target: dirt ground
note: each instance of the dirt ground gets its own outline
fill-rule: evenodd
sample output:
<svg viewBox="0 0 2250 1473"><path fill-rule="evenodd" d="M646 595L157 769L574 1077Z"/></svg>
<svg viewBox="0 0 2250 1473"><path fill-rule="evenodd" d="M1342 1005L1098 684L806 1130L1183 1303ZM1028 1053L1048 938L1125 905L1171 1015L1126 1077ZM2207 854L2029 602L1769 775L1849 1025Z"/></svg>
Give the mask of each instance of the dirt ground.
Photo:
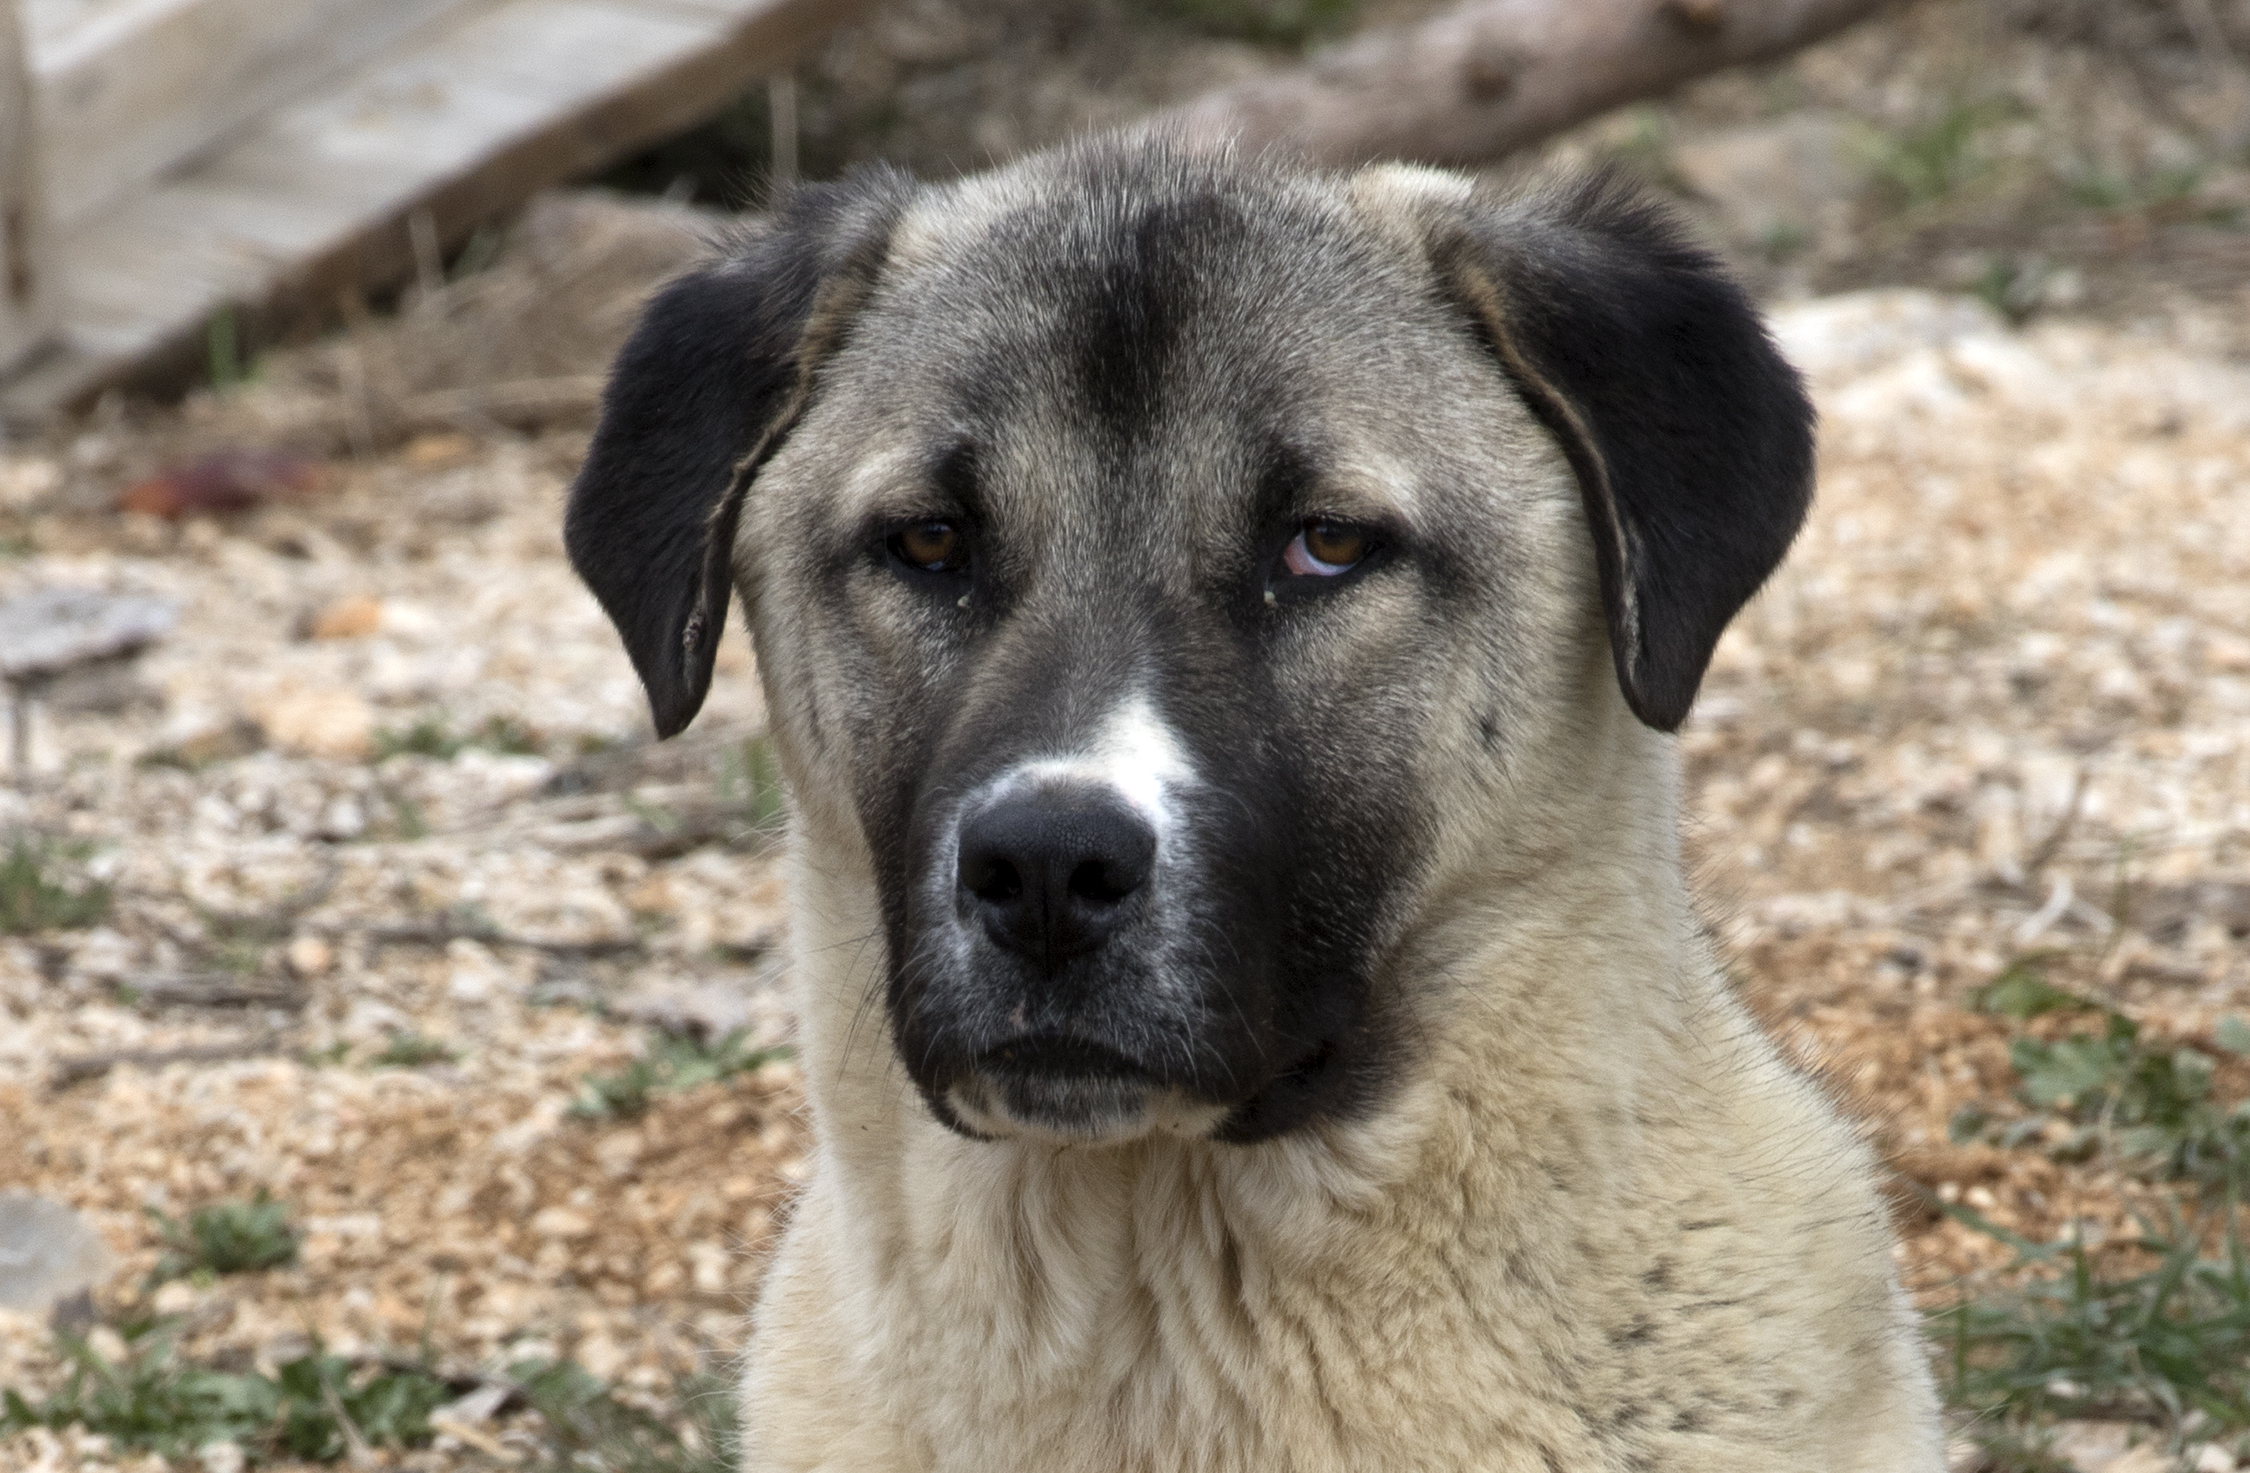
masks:
<svg viewBox="0 0 2250 1473"><path fill-rule="evenodd" d="M689 735L659 747L616 639L563 560L557 519L600 362L647 285L693 253L708 216L570 195L544 202L500 244L496 264L348 334L267 361L255 382L164 412L123 407L0 455L0 600L55 584L161 594L181 607L177 631L133 664L66 680L37 709L27 790L0 793L0 830L53 837L62 869L115 892L100 923L0 939L0 1183L70 1203L103 1234L117 1260L93 1307L107 1323L150 1311L185 1317L184 1351L222 1365L275 1367L313 1342L360 1359L427 1355L461 1374L562 1355L654 1406L680 1375L726 1363L805 1151L800 1093L787 1060L654 1098L637 1118L572 1108L666 1034L785 1043L791 1030L756 678L739 632L723 646L711 703ZM1549 161L1634 156L1674 180L1774 304L1777 335L1812 379L1823 417L1819 504L1788 565L1728 634L1683 739L1698 890L1754 1005L1856 1111L1896 1174L1902 1272L1931 1304L2003 1266L2008 1250L1937 1211L1957 1202L2030 1237L2122 1235L2154 1190L2094 1158L1951 1139L1964 1106L2017 1118L2008 1042L2023 1026L1967 1004L2020 960L2136 1019L2150 1038L2211 1047L2222 1020L2250 1013L2250 269L2226 201L2242 190L2250 86L2197 72L2157 106L2099 38L1957 5L1918 7L1760 78L1725 78L1558 142ZM1889 85L1897 119L1955 92L1964 29L2067 92L2128 180L2184 148L2208 163L2172 205L2066 209L2010 172L2062 134L2001 135L1955 188L1903 203L1831 124ZM809 65L820 108L889 87L911 120L976 96L996 151L1076 122L1105 83L1057 63L1040 105L917 81L968 64L896 36L985 10L895 4ZM265 1189L288 1203L302 1235L294 1267L141 1288L164 1245L154 1217ZM278 447L305 457L298 486L245 511L168 518L112 508L153 473L220 453ZM381 1464L449 1469L532 1455L537 1431L508 1411ZM45 1318L0 1311L0 1385L36 1397L62 1375ZM164 1460L39 1431L0 1443L0 1468L154 1467ZM2086 1473L2161 1468L2090 1432L2073 1455ZM2217 1099L2250 1096L2250 1058L2216 1077ZM1276 63L1232 41L1208 65Z"/></svg>

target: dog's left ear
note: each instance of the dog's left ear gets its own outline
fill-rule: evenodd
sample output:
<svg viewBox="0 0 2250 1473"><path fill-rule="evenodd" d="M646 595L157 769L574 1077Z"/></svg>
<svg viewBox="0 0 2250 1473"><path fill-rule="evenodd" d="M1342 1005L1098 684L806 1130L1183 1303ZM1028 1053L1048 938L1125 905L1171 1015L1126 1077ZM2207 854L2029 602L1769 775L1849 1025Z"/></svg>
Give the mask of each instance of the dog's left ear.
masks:
<svg viewBox="0 0 2250 1473"><path fill-rule="evenodd" d="M1684 720L1724 627L1775 568L1802 524L1812 496L1815 414L1800 379L1774 346L1754 306L1709 253L1692 244L1666 210L1613 179L1598 176L1562 192L1494 205L1463 194L1419 209L1431 260L1444 284L1537 417L1561 442L1576 475L1591 528L1616 673L1630 708L1648 726L1670 732Z"/></svg>
<svg viewBox="0 0 2250 1473"><path fill-rule="evenodd" d="M814 391L817 368L842 338L880 270L892 226L915 184L901 172L876 168L796 191L768 222L740 240L726 257L682 276L657 293L613 365L596 434L570 494L563 535L570 559L618 629L645 689L659 737L673 736L690 722L705 699L730 600L732 551L741 505L760 467L778 449Z"/></svg>

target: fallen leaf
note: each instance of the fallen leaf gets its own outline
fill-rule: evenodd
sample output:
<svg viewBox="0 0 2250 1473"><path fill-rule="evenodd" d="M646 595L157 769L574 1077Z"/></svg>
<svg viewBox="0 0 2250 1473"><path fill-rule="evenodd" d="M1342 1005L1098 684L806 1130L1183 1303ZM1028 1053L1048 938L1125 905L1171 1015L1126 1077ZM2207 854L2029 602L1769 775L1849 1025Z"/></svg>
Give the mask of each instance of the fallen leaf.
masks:
<svg viewBox="0 0 2250 1473"><path fill-rule="evenodd" d="M326 478L326 468L316 461L286 452L255 449L227 449L181 466L169 467L130 486L119 498L118 509L174 519L190 515L241 512L273 499L307 495L318 490Z"/></svg>

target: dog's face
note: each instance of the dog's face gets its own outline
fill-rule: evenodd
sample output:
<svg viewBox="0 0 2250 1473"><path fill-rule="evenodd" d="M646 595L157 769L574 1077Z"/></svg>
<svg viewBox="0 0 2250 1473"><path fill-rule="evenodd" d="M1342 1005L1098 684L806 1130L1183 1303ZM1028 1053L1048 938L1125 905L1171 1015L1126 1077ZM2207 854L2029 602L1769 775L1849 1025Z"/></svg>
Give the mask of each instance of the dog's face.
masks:
<svg viewBox="0 0 2250 1473"><path fill-rule="evenodd" d="M1449 179L1394 171L1335 181L1111 143L943 190L878 175L806 198L768 234L662 297L625 353L571 513L571 553L624 631L667 731L699 703L731 576L746 595L775 726L813 824L848 834L881 899L891 1041L933 1113L967 1135L1119 1139L1159 1128L1249 1142L1364 1105L1406 1048L1391 963L1448 859L1507 821L1513 771L1555 755L1620 695L1651 726L1677 725L1720 628L1780 556L1805 507L1809 412L1741 298L1641 207L1599 188L1538 206L1489 206Z"/></svg>

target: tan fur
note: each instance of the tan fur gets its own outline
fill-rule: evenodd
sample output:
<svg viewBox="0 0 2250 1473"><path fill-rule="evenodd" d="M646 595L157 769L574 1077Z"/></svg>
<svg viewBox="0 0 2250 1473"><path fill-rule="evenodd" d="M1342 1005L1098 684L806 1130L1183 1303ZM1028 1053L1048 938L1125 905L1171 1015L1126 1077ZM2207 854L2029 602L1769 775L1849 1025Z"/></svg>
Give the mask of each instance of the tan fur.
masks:
<svg viewBox="0 0 2250 1473"><path fill-rule="evenodd" d="M736 553L796 806L790 862L796 983L815 1161L758 1305L745 1387L750 1469L845 1473L1405 1470L1930 1473L1941 1466L1934 1401L1912 1315L1897 1291L1871 1157L1815 1088L1781 1059L1732 994L1689 905L1677 855L1678 764L1672 741L1633 720L1611 675L1585 523L1565 456L1500 388L1423 423L1491 448L1511 535L1532 547L1538 580L1514 595L1540 640L1518 676L1527 724L1501 765L1433 747L1426 759L1448 820L1430 877L1384 985L1413 1000L1410 1076L1370 1118L1244 1147L1163 1134L1100 1147L963 1139L932 1120L893 1055L881 1004L884 958L875 882L827 719L850 692L822 684L821 640L787 559L793 509L809 498L878 494L850 476L890 443L868 404L817 402L750 497ZM1380 201L1400 190L1459 189L1448 176L1393 172L1335 187L1377 234L1407 229ZM946 249L942 201L901 222L905 269ZM955 208L987 215L1021 186L982 184ZM1412 455L1405 439L1367 451L1370 467Z"/></svg>

